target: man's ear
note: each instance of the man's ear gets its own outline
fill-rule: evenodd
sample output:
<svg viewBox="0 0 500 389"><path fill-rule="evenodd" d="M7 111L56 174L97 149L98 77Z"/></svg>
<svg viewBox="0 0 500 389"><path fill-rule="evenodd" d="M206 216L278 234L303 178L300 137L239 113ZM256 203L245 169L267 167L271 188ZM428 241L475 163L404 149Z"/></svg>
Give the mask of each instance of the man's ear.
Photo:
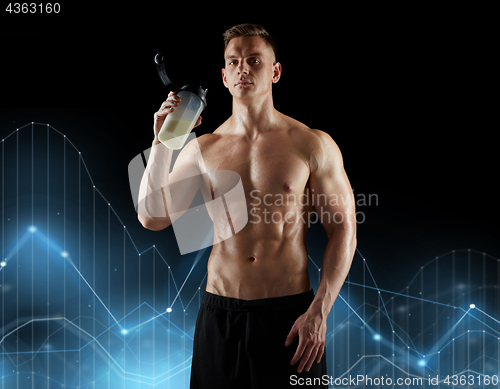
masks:
<svg viewBox="0 0 500 389"><path fill-rule="evenodd" d="M273 77L272 81L273 83L277 83L279 80L281 76L282 70L281 64L279 62L275 62L273 66L274 67L273 72Z"/></svg>
<svg viewBox="0 0 500 389"><path fill-rule="evenodd" d="M223 83L226 88L228 88L227 79L226 81L225 72L225 68L222 68L222 75Z"/></svg>

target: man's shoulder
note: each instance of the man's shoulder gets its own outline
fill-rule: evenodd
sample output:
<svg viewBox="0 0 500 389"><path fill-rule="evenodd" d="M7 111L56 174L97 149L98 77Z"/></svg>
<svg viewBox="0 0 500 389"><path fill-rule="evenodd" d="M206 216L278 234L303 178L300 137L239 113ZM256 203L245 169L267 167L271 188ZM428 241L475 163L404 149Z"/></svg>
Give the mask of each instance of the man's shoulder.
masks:
<svg viewBox="0 0 500 389"><path fill-rule="evenodd" d="M328 148L335 143L330 135L326 132L319 129L311 128L301 122L297 120L287 116L286 118L288 131L291 137L299 144L311 152L316 149Z"/></svg>
<svg viewBox="0 0 500 389"><path fill-rule="evenodd" d="M228 123L229 119L228 119L218 127L211 133L207 133L199 136L197 139L200 145L204 150L215 144L216 142L224 140L224 139L228 133Z"/></svg>
<svg viewBox="0 0 500 389"><path fill-rule="evenodd" d="M333 163L338 164L342 159L340 150L330 134L319 129L311 128L300 122L287 116L289 125L289 134L295 144L302 152L305 158L308 160L311 171L315 171L319 166L331 164Z"/></svg>
<svg viewBox="0 0 500 389"><path fill-rule="evenodd" d="M197 139L198 142L201 150L208 150L208 149L216 144L216 142L222 140L223 136L221 134L213 133L208 133L206 134L200 135Z"/></svg>

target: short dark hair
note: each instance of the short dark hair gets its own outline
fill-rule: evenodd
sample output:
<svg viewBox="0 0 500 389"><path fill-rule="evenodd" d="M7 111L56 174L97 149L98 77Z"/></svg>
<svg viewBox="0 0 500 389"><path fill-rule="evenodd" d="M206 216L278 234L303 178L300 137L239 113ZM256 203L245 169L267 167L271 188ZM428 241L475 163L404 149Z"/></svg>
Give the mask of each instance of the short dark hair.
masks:
<svg viewBox="0 0 500 389"><path fill-rule="evenodd" d="M274 40L268 32L261 25L255 24L246 23L233 26L225 31L223 35L224 39L224 51L226 50L229 43L231 39L238 37L245 36L257 36L262 37L265 41L272 49L276 58L276 45Z"/></svg>

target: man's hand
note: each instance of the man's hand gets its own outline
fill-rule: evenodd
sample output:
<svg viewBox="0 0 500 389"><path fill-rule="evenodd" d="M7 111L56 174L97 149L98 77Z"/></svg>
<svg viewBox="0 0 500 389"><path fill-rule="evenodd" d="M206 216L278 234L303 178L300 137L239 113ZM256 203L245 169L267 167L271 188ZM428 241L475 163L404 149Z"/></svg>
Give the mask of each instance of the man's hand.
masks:
<svg viewBox="0 0 500 389"><path fill-rule="evenodd" d="M154 115L154 132L155 138L154 143L159 145L158 135L165 120L168 114L173 112L175 108L179 105L181 101L180 97L176 95L176 92L170 92L167 99L162 104L160 108ZM198 127L201 123L201 116L199 116L198 119L193 128Z"/></svg>
<svg viewBox="0 0 500 389"><path fill-rule="evenodd" d="M302 373L304 366L306 371L309 371L314 361L320 362L325 349L326 333L327 329L326 320L322 315L313 313L308 310L305 314L301 315L295 322L291 330L286 339L285 346L289 346L297 335L299 336L299 343L295 354L291 361L291 365L295 364L300 360L297 370L298 373Z"/></svg>

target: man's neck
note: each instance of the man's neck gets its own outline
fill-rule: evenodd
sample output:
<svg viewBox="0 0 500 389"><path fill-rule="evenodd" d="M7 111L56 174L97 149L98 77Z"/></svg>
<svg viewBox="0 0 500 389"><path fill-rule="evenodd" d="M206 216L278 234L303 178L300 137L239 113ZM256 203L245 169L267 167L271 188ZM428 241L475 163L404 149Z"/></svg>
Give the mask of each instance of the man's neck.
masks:
<svg viewBox="0 0 500 389"><path fill-rule="evenodd" d="M253 101L243 100L233 98L233 113L231 119L233 124L232 128L235 133L247 136L249 140L256 140L261 133L271 131L279 119L279 112L274 109L272 95L258 101L254 100Z"/></svg>

